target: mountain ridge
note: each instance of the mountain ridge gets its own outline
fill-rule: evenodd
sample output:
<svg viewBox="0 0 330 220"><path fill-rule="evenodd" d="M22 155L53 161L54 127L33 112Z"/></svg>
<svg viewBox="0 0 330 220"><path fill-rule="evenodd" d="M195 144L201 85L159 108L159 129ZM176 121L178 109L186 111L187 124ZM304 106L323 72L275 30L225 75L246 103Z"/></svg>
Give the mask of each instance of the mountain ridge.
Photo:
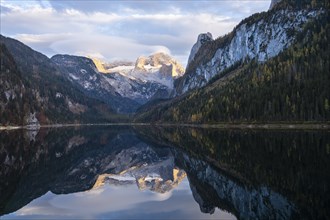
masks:
<svg viewBox="0 0 330 220"><path fill-rule="evenodd" d="M204 86L213 77L238 62L244 61L246 59L250 60L256 58L258 61L263 62L275 56L288 47L294 42L294 32L299 32L307 21L312 19L325 11L319 10L287 10L279 9L253 15L243 20L236 26L232 32L215 40L208 41L199 48L194 57L194 62L190 62L187 67L185 75L177 80L175 83L176 94L179 95L191 90Z"/></svg>
<svg viewBox="0 0 330 220"><path fill-rule="evenodd" d="M138 103L125 97L123 97L117 93L115 89L98 71L94 63L91 59L84 57L80 56L66 55L54 55L51 59L56 65L64 71L61 71L66 78L75 86L87 96L101 101L105 103L110 107L114 109L119 113L131 113L138 107Z"/></svg>

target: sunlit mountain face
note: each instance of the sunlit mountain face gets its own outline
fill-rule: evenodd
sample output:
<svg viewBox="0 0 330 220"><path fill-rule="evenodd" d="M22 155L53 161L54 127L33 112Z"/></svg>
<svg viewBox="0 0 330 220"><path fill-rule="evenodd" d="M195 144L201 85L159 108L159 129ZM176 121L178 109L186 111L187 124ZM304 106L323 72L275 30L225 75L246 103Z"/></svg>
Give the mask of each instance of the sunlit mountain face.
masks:
<svg viewBox="0 0 330 220"><path fill-rule="evenodd" d="M144 169L133 167L128 170L122 171L119 175L113 174L101 174L98 178L93 187L94 190L101 187L106 184L118 186L123 185L136 184L140 190L147 190L153 191L159 193L165 193L169 192L180 184L182 180L186 177L185 171L174 168L173 171L173 176L169 176L169 179L164 179L164 177L159 174L160 169L158 170L153 170L154 168L149 169L149 166ZM148 166L146 163L144 166Z"/></svg>

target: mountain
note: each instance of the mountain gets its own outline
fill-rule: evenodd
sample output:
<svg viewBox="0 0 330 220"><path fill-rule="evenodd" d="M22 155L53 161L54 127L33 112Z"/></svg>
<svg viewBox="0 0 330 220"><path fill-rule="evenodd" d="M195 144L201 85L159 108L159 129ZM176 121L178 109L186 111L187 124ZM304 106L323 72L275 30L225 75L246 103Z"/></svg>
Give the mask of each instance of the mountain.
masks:
<svg viewBox="0 0 330 220"><path fill-rule="evenodd" d="M159 99L164 99L169 97L173 90L173 81L184 74L184 69L180 63L168 55L163 53L156 53L146 57L142 56L137 58L136 62L120 61L109 63L103 62L97 59L93 59L94 62L99 72L103 73L107 80L114 88L117 93L124 97L129 98L141 104L144 104L150 100Z"/></svg>
<svg viewBox="0 0 330 220"><path fill-rule="evenodd" d="M110 63L103 62L95 58L90 58L78 56L64 55L55 55L50 59L62 70L61 72L77 88L87 96L102 101L119 113L132 113L136 111L138 107L153 99L164 99L169 97L173 89L173 80L184 73L183 67L175 60L168 55L161 53L157 53L147 57L140 56L135 63L127 61L118 61Z"/></svg>
<svg viewBox="0 0 330 220"><path fill-rule="evenodd" d="M329 64L329 49L328 38L330 30L327 11L329 7L328 3L314 7L308 4L300 4L296 7L291 1L279 1L270 11L254 15L244 20L229 34L212 41L211 39L200 46L199 50L188 65L185 74L174 83L177 94L184 94L171 100L160 102L142 109L136 116L135 120L141 122L204 123L228 122L235 121L243 122L268 121L329 121L330 117Z"/></svg>
<svg viewBox="0 0 330 220"><path fill-rule="evenodd" d="M304 25L309 21L311 21L326 11L317 9L307 9L280 9L256 14L250 17L245 19L238 24L231 33L213 40L209 34L201 34L193 48L188 63L185 75L177 80L175 88L178 95L194 89L199 88L207 84L211 78L238 63L254 59L259 62L264 62L275 56L296 42L295 33L302 31Z"/></svg>
<svg viewBox="0 0 330 220"><path fill-rule="evenodd" d="M183 74L184 70L180 64L168 55L161 53L157 53L147 57L139 57L135 63L124 61L105 63L97 60L84 57L67 55L55 55L51 59L16 40L1 36L1 68L0 81L3 86L0 89L0 111L2 116L0 120L1 125L29 125L37 126L41 124L108 121L126 119L118 114L134 113L142 104L152 100L168 98L173 90L173 79Z"/></svg>
<svg viewBox="0 0 330 220"><path fill-rule="evenodd" d="M131 113L135 111L139 105L137 102L126 97L121 96L116 90L111 83L109 83L106 77L98 71L94 63L91 59L84 57L68 55L55 55L50 59L62 70L61 72L73 85L87 96L101 101L105 103L119 113Z"/></svg>
<svg viewBox="0 0 330 220"><path fill-rule="evenodd" d="M111 117L115 116L114 111L103 103L94 99L88 98L80 91L72 86L71 82L66 79L57 65L44 55L33 50L19 41L0 35L1 62L0 81L1 81L0 94L0 110L1 116L0 121L1 125L28 125L37 127L41 124L68 123L79 123L117 120Z"/></svg>

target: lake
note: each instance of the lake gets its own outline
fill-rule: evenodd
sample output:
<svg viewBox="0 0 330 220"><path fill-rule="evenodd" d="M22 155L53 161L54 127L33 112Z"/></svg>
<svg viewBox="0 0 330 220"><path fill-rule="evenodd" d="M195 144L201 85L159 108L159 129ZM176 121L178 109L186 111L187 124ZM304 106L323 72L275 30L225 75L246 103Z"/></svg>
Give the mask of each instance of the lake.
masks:
<svg viewBox="0 0 330 220"><path fill-rule="evenodd" d="M78 127L43 128L38 131L18 130L0 131L0 219L75 219L79 218L98 219L330 219L330 193L329 187L330 179L330 130L286 130L218 129L214 128L155 126L82 126Z"/></svg>

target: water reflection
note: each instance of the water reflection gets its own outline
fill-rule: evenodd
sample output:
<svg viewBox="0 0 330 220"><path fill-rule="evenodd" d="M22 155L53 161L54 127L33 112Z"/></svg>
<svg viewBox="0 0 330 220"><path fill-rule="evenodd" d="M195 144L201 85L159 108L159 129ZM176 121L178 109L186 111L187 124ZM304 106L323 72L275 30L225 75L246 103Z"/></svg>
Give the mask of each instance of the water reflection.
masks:
<svg viewBox="0 0 330 220"><path fill-rule="evenodd" d="M285 132L275 131L246 131L188 128L152 127L118 127L95 127L42 129L37 134L20 130L0 132L0 160L1 164L0 177L0 214L7 218L14 218L26 216L30 218L76 218L80 217L99 218L215 218L265 219L325 218L330 217L327 208L329 204L329 174L326 169L330 162L330 144L328 132L296 131Z"/></svg>
<svg viewBox="0 0 330 220"><path fill-rule="evenodd" d="M228 213L217 211L214 216L204 215L198 211L198 204L192 199L188 181L185 178L180 185L171 192L163 194L154 193L147 190L143 191L139 191L135 185L119 186L106 185L97 189L81 192L69 194L56 195L50 192L47 193L16 212L15 215L7 215L6 218L15 218L41 219L54 218L58 219L62 218L69 219L67 218L79 219L83 218L94 219L168 219L194 219L198 218L203 219L234 219L234 217Z"/></svg>

